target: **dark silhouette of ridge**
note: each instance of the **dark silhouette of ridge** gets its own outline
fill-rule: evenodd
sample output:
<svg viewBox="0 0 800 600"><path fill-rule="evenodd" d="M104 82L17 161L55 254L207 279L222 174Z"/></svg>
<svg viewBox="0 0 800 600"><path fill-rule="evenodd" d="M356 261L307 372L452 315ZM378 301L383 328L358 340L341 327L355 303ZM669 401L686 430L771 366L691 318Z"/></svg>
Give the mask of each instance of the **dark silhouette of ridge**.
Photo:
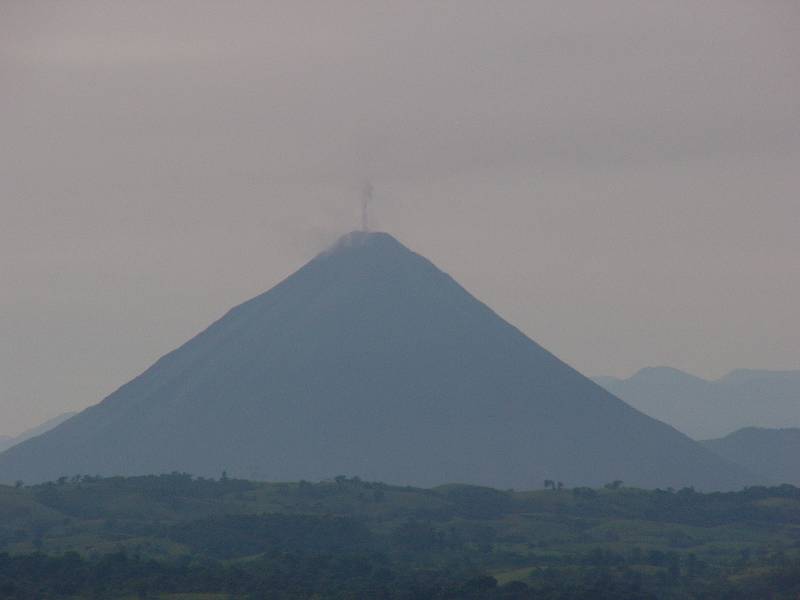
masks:
<svg viewBox="0 0 800 600"><path fill-rule="evenodd" d="M546 351L469 294L449 276L387 234L359 232L348 235L271 290L244 303L102 401L49 432L0 454L0 480L40 481L73 474L135 474L184 471L207 476L229 475L274 480L322 479L344 474L375 480L426 486L455 482L522 488L540 487L544 479L557 479L569 485L596 485L617 479L644 487L693 485L703 489L729 489L753 482L753 476L666 425L636 411Z"/></svg>

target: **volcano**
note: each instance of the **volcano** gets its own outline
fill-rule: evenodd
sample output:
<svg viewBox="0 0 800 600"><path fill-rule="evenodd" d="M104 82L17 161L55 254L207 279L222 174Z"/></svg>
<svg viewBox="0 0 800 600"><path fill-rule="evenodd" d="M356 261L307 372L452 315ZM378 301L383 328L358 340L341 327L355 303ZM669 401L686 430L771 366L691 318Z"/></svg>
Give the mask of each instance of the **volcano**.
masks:
<svg viewBox="0 0 800 600"><path fill-rule="evenodd" d="M102 401L52 430L0 454L0 480L34 482L75 474L128 475L181 471L206 476L228 475L266 480L321 480L342 474L391 483L430 486L451 482L520 488L540 487L545 479L561 480L567 485L599 485L616 479L641 487L692 486L702 489L731 489L753 482L753 476L672 428L637 411L552 355L463 289L456 281L385 233L357 232L349 235L269 291L234 308L216 322Z"/></svg>

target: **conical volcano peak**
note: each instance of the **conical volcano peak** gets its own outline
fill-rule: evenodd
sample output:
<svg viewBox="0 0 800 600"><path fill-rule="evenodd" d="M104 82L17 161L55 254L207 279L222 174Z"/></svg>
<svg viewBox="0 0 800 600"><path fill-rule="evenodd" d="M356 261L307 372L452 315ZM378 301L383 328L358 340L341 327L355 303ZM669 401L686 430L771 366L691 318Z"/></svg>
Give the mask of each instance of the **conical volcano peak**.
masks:
<svg viewBox="0 0 800 600"><path fill-rule="evenodd" d="M457 482L528 489L554 478L576 485L597 485L618 479L633 485L727 489L753 482L749 475L673 429L638 412L573 370L464 290L453 278L385 232L356 231L342 237L336 244L270 290L242 304L98 404L51 431L0 454L0 482L51 480L75 473L118 475L187 472L209 477L223 472L272 481L323 480L345 472L368 480L429 486Z"/></svg>
<svg viewBox="0 0 800 600"><path fill-rule="evenodd" d="M388 233L367 231L354 231L341 237L327 250L319 255L314 262L320 266L325 265L329 268L360 271L366 268L381 270L402 268L407 267L417 272L424 264L423 271L429 271L433 266L428 260L414 252Z"/></svg>
<svg viewBox="0 0 800 600"><path fill-rule="evenodd" d="M335 242L328 252L333 252L355 248L368 248L373 249L382 248L409 251L404 245L391 235L385 232L376 232L372 231L356 230L342 236Z"/></svg>

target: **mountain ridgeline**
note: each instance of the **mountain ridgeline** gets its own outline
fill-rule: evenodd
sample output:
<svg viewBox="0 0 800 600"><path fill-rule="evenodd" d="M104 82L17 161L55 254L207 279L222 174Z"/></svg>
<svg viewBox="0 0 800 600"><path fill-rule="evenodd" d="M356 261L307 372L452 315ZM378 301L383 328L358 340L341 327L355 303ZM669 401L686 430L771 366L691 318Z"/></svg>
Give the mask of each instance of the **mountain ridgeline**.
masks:
<svg viewBox="0 0 800 600"><path fill-rule="evenodd" d="M385 233L351 233L273 289L241 305L102 401L51 431L0 454L0 480L36 482L73 474L132 475L179 471L215 477L225 470L231 475L276 481L320 480L342 474L400 484L427 486L456 482L519 488L540 487L546 478L572 485L599 485L616 479L641 487L693 486L706 490L739 488L757 478L667 425L638 412L549 353L464 290L453 279Z"/></svg>
<svg viewBox="0 0 800 600"><path fill-rule="evenodd" d="M779 371L738 369L717 380L708 380L668 367L647 367L626 380L610 377L596 377L595 381L612 393L646 414L674 426L694 439L717 438L749 426L768 428L800 427L800 371Z"/></svg>

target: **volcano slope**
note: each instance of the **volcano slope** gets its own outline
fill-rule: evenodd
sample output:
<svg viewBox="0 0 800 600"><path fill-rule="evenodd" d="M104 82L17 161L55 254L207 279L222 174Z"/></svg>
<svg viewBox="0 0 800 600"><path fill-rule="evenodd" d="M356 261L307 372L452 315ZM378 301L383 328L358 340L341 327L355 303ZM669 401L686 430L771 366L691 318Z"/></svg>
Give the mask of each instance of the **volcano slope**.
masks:
<svg viewBox="0 0 800 600"><path fill-rule="evenodd" d="M0 481L36 482L73 474L130 475L179 471L216 477L225 469L230 475L271 480L318 480L344 474L368 479L425 486L456 482L519 488L539 487L546 478L572 485L599 485L616 479L641 487L692 486L706 490L739 488L755 478L676 430L633 409L552 355L469 294L453 279L385 233L353 233L269 291L242 304L110 396L47 433L0 454Z"/></svg>

